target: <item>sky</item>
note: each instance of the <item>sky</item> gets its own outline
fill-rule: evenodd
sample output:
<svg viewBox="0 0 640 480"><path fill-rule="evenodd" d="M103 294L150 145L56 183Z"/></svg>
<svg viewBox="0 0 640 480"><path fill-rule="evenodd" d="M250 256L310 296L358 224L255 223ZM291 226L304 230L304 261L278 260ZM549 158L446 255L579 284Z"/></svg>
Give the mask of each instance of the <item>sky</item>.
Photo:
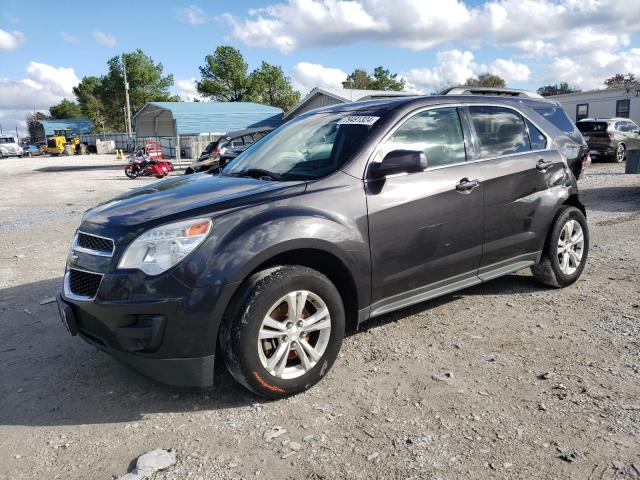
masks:
<svg viewBox="0 0 640 480"><path fill-rule="evenodd" d="M72 89L85 75L104 75L108 58L140 48L176 78L172 91L188 101L198 96L194 84L205 56L224 43L240 49L252 70L264 61L282 66L295 88L305 94L314 87L337 88L352 69L384 66L405 79L408 89L427 94L485 72L501 75L509 86L530 89L565 81L584 90L603 87L603 80L617 73L640 73L640 0L256 0L166 1L142 2L111 0L107 2L67 1L0 0L0 123L4 131L25 131L25 118L30 111L44 111L64 98L74 99Z"/></svg>

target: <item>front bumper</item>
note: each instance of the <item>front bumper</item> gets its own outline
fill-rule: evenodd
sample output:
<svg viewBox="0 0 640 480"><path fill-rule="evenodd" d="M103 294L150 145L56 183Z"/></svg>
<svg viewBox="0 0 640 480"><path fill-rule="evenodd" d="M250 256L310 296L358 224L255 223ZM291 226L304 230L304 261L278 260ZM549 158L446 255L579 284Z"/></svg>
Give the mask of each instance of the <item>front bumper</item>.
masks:
<svg viewBox="0 0 640 480"><path fill-rule="evenodd" d="M152 379L171 386L207 388L213 385L215 351L218 328L227 304L237 285L233 284L190 289L169 277L159 283L147 282L147 293L137 293L133 285L140 287L140 274L105 274L95 299L87 301L74 298L65 287L58 299L61 316L71 334L75 333L86 341L139 371ZM128 295L123 295L122 284L129 284ZM112 301L115 296L122 299Z"/></svg>

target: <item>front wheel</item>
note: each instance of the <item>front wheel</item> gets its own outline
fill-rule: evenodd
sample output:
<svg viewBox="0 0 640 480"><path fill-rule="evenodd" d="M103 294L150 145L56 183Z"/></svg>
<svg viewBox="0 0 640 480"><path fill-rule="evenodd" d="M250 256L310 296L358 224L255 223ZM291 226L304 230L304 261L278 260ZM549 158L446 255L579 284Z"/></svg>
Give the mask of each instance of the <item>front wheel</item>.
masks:
<svg viewBox="0 0 640 480"><path fill-rule="evenodd" d="M614 159L616 163L622 163L626 158L626 149L625 145L621 143L618 146L615 153Z"/></svg>
<svg viewBox="0 0 640 480"><path fill-rule="evenodd" d="M578 209L571 206L564 206L557 215L552 226L543 251L540 263L531 267L534 278L545 285L556 287L565 287L572 284L579 278L585 266L589 248L589 233L585 215Z"/></svg>
<svg viewBox="0 0 640 480"><path fill-rule="evenodd" d="M228 369L237 381L253 392L266 398L281 398L296 394L308 389L321 380L331 367L339 352L344 334L345 316L343 304L339 293L329 279L317 271L301 266L281 266L257 273L242 285L223 321L220 336L220 344Z"/></svg>

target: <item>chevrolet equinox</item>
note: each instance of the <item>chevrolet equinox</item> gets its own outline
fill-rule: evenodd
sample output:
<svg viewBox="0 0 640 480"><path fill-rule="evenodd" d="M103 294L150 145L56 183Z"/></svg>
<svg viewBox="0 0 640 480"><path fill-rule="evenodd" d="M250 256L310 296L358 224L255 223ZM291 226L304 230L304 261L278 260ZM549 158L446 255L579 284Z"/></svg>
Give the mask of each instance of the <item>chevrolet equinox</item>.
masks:
<svg viewBox="0 0 640 480"><path fill-rule="evenodd" d="M575 283L585 266L589 245L588 229L575 178L566 161L580 154L561 107L546 100L495 96L450 95L388 99L338 105L308 112L281 126L262 141L246 150L216 175L204 173L178 177L130 191L87 211L73 239L58 305L62 319L69 331L154 379L175 386L213 386L214 356L219 353L233 377L252 392L275 399L309 389L327 373L338 355L345 329L355 329L365 320L529 267L538 282L560 288ZM563 127L552 121L560 115Z"/></svg>

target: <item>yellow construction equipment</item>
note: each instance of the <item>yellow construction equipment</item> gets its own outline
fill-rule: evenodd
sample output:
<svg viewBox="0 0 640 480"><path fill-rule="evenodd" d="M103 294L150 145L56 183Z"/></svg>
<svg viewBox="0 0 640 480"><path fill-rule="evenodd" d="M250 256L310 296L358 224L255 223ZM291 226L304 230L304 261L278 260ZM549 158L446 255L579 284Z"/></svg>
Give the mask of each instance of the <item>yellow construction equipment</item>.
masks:
<svg viewBox="0 0 640 480"><path fill-rule="evenodd" d="M80 146L80 140L78 136L72 134L71 129L61 129L59 130L54 130L54 135L47 138L47 144L44 149L46 153L53 155L59 155L63 154L68 155L78 153ZM68 148L64 147L68 145Z"/></svg>

